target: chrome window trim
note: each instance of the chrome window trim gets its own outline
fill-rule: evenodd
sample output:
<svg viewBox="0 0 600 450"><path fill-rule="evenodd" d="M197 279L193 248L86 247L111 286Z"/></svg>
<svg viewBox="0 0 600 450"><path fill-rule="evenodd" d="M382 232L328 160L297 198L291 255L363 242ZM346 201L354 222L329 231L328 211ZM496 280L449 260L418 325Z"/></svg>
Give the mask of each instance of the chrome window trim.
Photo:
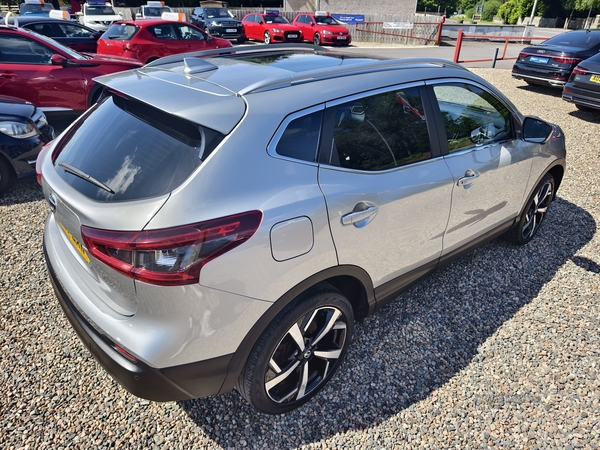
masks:
<svg viewBox="0 0 600 450"><path fill-rule="evenodd" d="M420 81L418 82L403 83L396 85L388 86L367 91L356 94L342 98L329 101L325 103L325 107L328 108L359 99L372 96L391 91L395 89L402 88L408 88L425 86L425 81Z"/></svg>

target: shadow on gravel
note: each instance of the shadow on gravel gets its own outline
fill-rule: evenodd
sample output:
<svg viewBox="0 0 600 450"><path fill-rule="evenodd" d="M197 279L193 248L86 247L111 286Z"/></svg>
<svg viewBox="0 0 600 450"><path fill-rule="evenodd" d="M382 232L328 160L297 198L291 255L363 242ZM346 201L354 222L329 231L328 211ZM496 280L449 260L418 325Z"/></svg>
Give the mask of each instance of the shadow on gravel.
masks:
<svg viewBox="0 0 600 450"><path fill-rule="evenodd" d="M554 88L549 86L545 86L532 84L527 84L516 87L526 91L535 92L546 95L556 97L562 100L562 89L558 88Z"/></svg>
<svg viewBox="0 0 600 450"><path fill-rule="evenodd" d="M600 110L590 111L586 111L576 110L569 112L569 115L575 118L585 121L589 123L596 123L594 124L600 123Z"/></svg>
<svg viewBox="0 0 600 450"><path fill-rule="evenodd" d="M472 362L478 360L478 348L522 307L531 302L569 259L587 270L598 271L598 264L573 255L595 235L597 225L591 215L576 205L558 198L554 203L546 220L535 239L526 246L518 247L498 239L456 261L425 279L372 316L355 325L355 335L345 362L326 388L306 405L283 416L268 416L254 412L237 392L226 395L178 403L204 433L220 446L238 448L245 445L275 448L289 448L333 437L336 433L372 427L429 396Z"/></svg>
<svg viewBox="0 0 600 450"><path fill-rule="evenodd" d="M28 176L24 178L15 180L12 182L4 193L0 193L0 206L7 206L26 203L43 200L43 192L41 187L37 182L35 175L31 176Z"/></svg>

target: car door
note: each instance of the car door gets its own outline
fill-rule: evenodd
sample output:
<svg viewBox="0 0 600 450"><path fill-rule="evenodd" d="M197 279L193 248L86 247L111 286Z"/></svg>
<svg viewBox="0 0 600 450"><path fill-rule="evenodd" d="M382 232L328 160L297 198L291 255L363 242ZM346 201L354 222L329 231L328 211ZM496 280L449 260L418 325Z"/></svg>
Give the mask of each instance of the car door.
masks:
<svg viewBox="0 0 600 450"><path fill-rule="evenodd" d="M174 25L170 23L166 23L149 27L149 31L156 39L156 43L154 47L155 53L160 57L167 56L173 54L186 52L187 48L185 42L180 37L176 31Z"/></svg>
<svg viewBox="0 0 600 450"><path fill-rule="evenodd" d="M29 101L45 111L76 110L83 110L87 108L85 82L80 67L55 65L51 64L51 57L59 52L30 37L14 33L0 33L0 94L22 98ZM61 55L68 59L67 55Z"/></svg>
<svg viewBox="0 0 600 450"><path fill-rule="evenodd" d="M185 48L185 52L199 51L215 47L208 45L207 35L195 28L185 24L179 24L175 26L177 31L179 40L181 40L179 45Z"/></svg>
<svg viewBox="0 0 600 450"><path fill-rule="evenodd" d="M428 103L423 100L424 89L421 83L385 89L328 103L320 157L319 182L326 200L332 234L340 265L357 265L368 272L376 288L388 282L396 287L400 279L434 269L442 250L442 240L450 212L453 178L435 140L430 138Z"/></svg>
<svg viewBox="0 0 600 450"><path fill-rule="evenodd" d="M243 22L247 39L262 39L262 35L260 32L258 21L261 17L256 14L252 14L247 16Z"/></svg>
<svg viewBox="0 0 600 450"><path fill-rule="evenodd" d="M485 87L464 81L442 81L431 84L432 95L438 107L443 128L439 133L446 136L447 154L444 158L454 177L454 186L452 196L452 209L444 240L444 254L449 253L514 219L522 206L531 164L531 145L517 138L514 119L509 107Z"/></svg>

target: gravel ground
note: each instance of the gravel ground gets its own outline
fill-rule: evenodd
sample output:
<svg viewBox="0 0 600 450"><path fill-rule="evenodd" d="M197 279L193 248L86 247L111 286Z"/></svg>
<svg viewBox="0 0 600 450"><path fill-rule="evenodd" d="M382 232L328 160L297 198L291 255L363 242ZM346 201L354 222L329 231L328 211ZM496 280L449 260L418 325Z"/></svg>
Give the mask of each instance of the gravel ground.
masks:
<svg viewBox="0 0 600 450"><path fill-rule="evenodd" d="M362 448L600 448L600 239L596 233L596 223L600 218L600 113L583 113L561 99L559 90L528 87L524 82L512 80L508 70L473 69L504 91L525 114L533 114L561 125L568 138L568 173L540 233L528 246L517 248L499 239L458 260L411 289L376 314L357 325L348 358L327 388L307 405L287 415L275 417L254 413L237 392L212 398L176 403L153 403L136 398L119 387L90 356L65 319L48 281L41 249L43 221L48 209L33 178L22 180L0 199L1 254L0 259L1 312L0 325L0 410L1 414L0 449L116 448Z"/></svg>

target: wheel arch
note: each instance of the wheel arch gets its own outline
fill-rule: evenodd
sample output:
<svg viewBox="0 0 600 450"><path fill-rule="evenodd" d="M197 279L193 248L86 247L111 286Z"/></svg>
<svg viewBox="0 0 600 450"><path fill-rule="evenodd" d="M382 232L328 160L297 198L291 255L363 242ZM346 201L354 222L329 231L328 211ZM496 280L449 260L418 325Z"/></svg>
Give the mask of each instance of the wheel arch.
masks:
<svg viewBox="0 0 600 450"><path fill-rule="evenodd" d="M372 281L367 272L356 266L337 266L326 269L301 282L279 298L256 323L245 337L232 357L226 378L219 392L223 393L230 392L234 387L243 369L249 355L256 343L272 321L286 306L299 297L322 288L324 284L329 284L342 293L349 301L352 306L355 318L363 318L375 311L376 303Z"/></svg>
<svg viewBox="0 0 600 450"><path fill-rule="evenodd" d="M95 83L90 91L88 98L88 108L92 106L97 100L100 96L104 87L104 86L98 83Z"/></svg>

